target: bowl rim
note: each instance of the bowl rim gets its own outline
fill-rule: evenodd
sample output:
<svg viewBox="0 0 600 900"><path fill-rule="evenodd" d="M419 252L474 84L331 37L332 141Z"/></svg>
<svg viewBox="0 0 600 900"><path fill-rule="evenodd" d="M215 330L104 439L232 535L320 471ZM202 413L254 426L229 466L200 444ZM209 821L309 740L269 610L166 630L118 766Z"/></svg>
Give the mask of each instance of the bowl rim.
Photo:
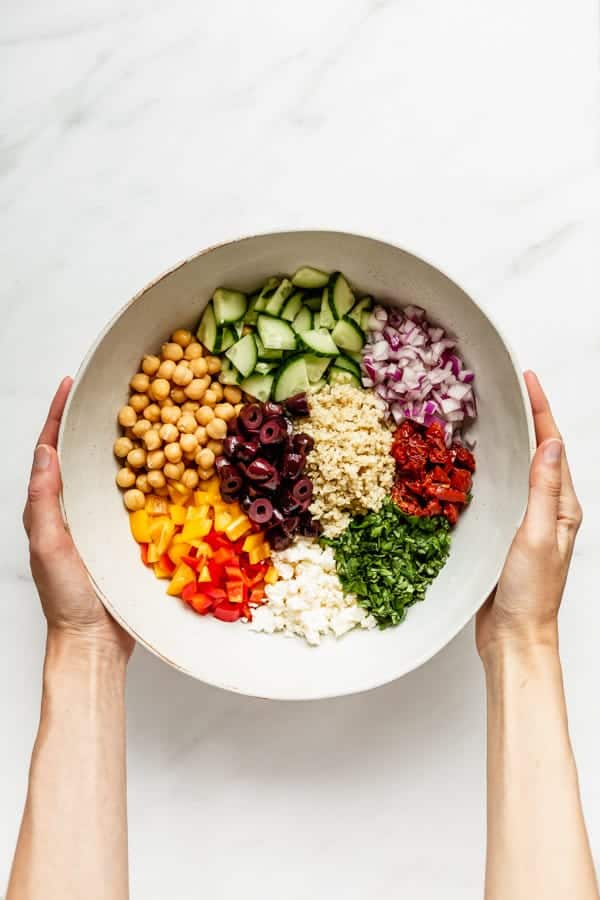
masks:
<svg viewBox="0 0 600 900"><path fill-rule="evenodd" d="M530 460L537 447L533 417L523 373L514 350L492 315L475 300L469 290L457 282L441 267L422 254L377 235L342 231L331 228L282 228L223 240L184 258L151 280L119 308L97 335L77 369L62 417L57 444L58 460L61 465L65 428L71 405L81 381L100 343L127 309L139 300L150 289L187 264L222 247L239 244L251 240L279 235L317 233L363 239L382 244L408 255L437 271L466 295L495 332L506 350L516 374L527 425ZM450 638L443 638L435 644L433 650L429 650L407 665L391 678L377 679L363 688L332 692L318 692L300 696L284 692L261 696L236 686L216 681L191 671L163 654L125 622L96 582L83 557L81 557L84 568L99 599L116 622L142 646L171 667L205 684L240 695L279 701L299 701L332 699L371 691L397 680L424 665L457 637L475 616L480 606L462 619ZM63 491L61 487L60 506L65 527L69 528L68 516ZM485 592L488 598L498 581L502 570L501 565ZM525 512L525 505L521 513L521 519Z"/></svg>

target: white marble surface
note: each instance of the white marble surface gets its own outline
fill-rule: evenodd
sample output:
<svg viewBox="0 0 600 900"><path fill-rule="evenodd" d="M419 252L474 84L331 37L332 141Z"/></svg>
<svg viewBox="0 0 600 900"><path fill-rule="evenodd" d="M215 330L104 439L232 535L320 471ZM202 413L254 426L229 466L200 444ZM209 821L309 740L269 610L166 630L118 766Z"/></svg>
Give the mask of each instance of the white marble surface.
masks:
<svg viewBox="0 0 600 900"><path fill-rule="evenodd" d="M0 705L2 720L0 751L0 885L5 882L20 813L38 710L43 630L19 522L31 447L58 377L74 370L102 324L148 279L195 250L230 237L280 227L332 227L384 236L438 262L494 314L520 355L544 380L563 428L586 515L561 618L562 648L573 738L596 862L600 863L599 603L597 538L600 513L597 465L590 459L590 435L599 436L597 384L600 349L598 62L598 16L594 0L506 0L496 3L467 0L306 0L301 4L256 0L146 2L114 0L4 0L0 30L0 209L2 409L6 413L4 458L0 473ZM369 695L308 705L271 704L232 696L194 683L138 650L129 677L129 778L132 894L145 900L249 897L409 898L471 900L481 897L484 850L484 704L482 677L469 628L421 671Z"/></svg>

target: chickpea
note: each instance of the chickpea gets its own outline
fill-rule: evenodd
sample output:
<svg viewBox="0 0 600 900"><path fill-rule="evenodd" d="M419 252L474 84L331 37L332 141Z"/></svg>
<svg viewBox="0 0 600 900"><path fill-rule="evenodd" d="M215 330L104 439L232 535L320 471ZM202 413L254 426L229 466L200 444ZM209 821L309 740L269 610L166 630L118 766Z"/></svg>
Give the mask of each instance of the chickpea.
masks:
<svg viewBox="0 0 600 900"><path fill-rule="evenodd" d="M165 464L166 460L163 450L158 449L148 453L146 463L148 470L158 469L162 469Z"/></svg>
<svg viewBox="0 0 600 900"><path fill-rule="evenodd" d="M186 454L192 454L193 459L198 446L198 441L194 433L185 433L182 434L179 442L182 450Z"/></svg>
<svg viewBox="0 0 600 900"><path fill-rule="evenodd" d="M165 379L169 381L171 380L176 367L176 363L171 360L164 360L160 365L156 375L157 378Z"/></svg>
<svg viewBox="0 0 600 900"><path fill-rule="evenodd" d="M149 471L147 476L148 484L154 489L158 489L164 487L166 484L166 479L162 471L156 469Z"/></svg>
<svg viewBox="0 0 600 900"><path fill-rule="evenodd" d="M146 462L146 451L142 448L134 448L128 453L127 457L127 461L129 466L135 469L140 468L144 466Z"/></svg>
<svg viewBox="0 0 600 900"><path fill-rule="evenodd" d="M170 396L160 401L159 404L161 410L165 407L172 407L175 405L172 400Z"/></svg>
<svg viewBox="0 0 600 900"><path fill-rule="evenodd" d="M154 451L160 448L162 443L158 430L152 428L147 431L143 438L143 441L147 451Z"/></svg>
<svg viewBox="0 0 600 900"><path fill-rule="evenodd" d="M152 376L156 374L158 370L160 365L160 361L158 357L151 355L145 355L142 361L142 372L148 376Z"/></svg>
<svg viewBox="0 0 600 900"><path fill-rule="evenodd" d="M138 373L134 375L130 382L130 386L132 390L136 393L145 393L148 391L149 383L149 376L144 373Z"/></svg>
<svg viewBox="0 0 600 900"><path fill-rule="evenodd" d="M186 401L181 408L182 412L188 412L195 413L199 408L199 403L191 401Z"/></svg>
<svg viewBox="0 0 600 900"><path fill-rule="evenodd" d="M143 492L134 488L130 490L126 491L123 497L127 509L131 511L136 511L145 508L145 498Z"/></svg>
<svg viewBox="0 0 600 900"><path fill-rule="evenodd" d="M186 402L187 398L183 388L177 387L172 389L170 394L171 398L175 404L180 405L185 402Z"/></svg>
<svg viewBox="0 0 600 900"><path fill-rule="evenodd" d="M168 487L165 483L164 487L156 488L155 491L156 496L163 497L169 497L169 492Z"/></svg>
<svg viewBox="0 0 600 900"><path fill-rule="evenodd" d="M229 403L223 403L216 405L214 411L216 417L223 420L227 422L235 417L235 411L233 406Z"/></svg>
<svg viewBox="0 0 600 900"><path fill-rule="evenodd" d="M179 432L175 425L167 423L162 425L159 432L160 437L163 442L167 443L171 443L179 439Z"/></svg>
<svg viewBox="0 0 600 900"><path fill-rule="evenodd" d="M177 481L181 478L185 470L185 466L183 462L180 462L176 464L169 462L165 464L163 469L163 473L167 479Z"/></svg>
<svg viewBox="0 0 600 900"><path fill-rule="evenodd" d="M180 346L185 349L189 346L193 339L193 337L190 331L186 329L177 329L172 336L172 341Z"/></svg>
<svg viewBox="0 0 600 900"><path fill-rule="evenodd" d="M223 442L218 440L209 440L207 443L207 447L212 450L216 457L223 455Z"/></svg>
<svg viewBox="0 0 600 900"><path fill-rule="evenodd" d="M206 432L206 428L203 426L198 426L194 434L200 446L204 446L208 440L208 436Z"/></svg>
<svg viewBox="0 0 600 900"><path fill-rule="evenodd" d="M179 419L177 425L180 432L185 433L191 433L195 432L197 426L195 418L192 413L183 413Z"/></svg>
<svg viewBox="0 0 600 900"><path fill-rule="evenodd" d="M129 427L124 429L124 436L131 440L135 443L135 436L133 432L133 427Z"/></svg>
<svg viewBox="0 0 600 900"><path fill-rule="evenodd" d="M221 362L219 358L214 356L208 356L206 359L209 374L214 375L218 374L221 370Z"/></svg>
<svg viewBox="0 0 600 900"><path fill-rule="evenodd" d="M170 383L166 378L157 378L152 383L152 392L155 399L160 401L165 399L169 396L171 388Z"/></svg>
<svg viewBox="0 0 600 900"><path fill-rule="evenodd" d="M226 401L232 404L236 405L240 403L242 399L242 391L237 386L229 385L224 388L224 397Z"/></svg>
<svg viewBox="0 0 600 900"><path fill-rule="evenodd" d="M180 445L178 441L176 442L168 443L164 448L164 453L167 460L171 463L179 463L182 458L182 450Z"/></svg>
<svg viewBox="0 0 600 900"><path fill-rule="evenodd" d="M146 494L151 492L151 488L148 482L147 474L144 472L137 476L136 481L136 488Z"/></svg>
<svg viewBox="0 0 600 900"><path fill-rule="evenodd" d="M150 404L150 398L145 394L137 393L139 394L132 394L129 399L129 405L134 409L137 414L141 414L146 407Z"/></svg>
<svg viewBox="0 0 600 900"><path fill-rule="evenodd" d="M142 438L146 432L152 428L152 423L146 419L142 418L137 421L132 430L135 437L138 438Z"/></svg>
<svg viewBox="0 0 600 900"><path fill-rule="evenodd" d="M192 369L183 363L179 363L175 368L172 378L174 384L185 387L193 380L194 376Z"/></svg>
<svg viewBox="0 0 600 900"><path fill-rule="evenodd" d="M202 378L207 374L208 370L207 362L203 357L199 357L199 358L191 360L190 365L190 369L194 377L198 378Z"/></svg>
<svg viewBox="0 0 600 900"><path fill-rule="evenodd" d="M188 384L184 390L187 398L194 401L201 400L204 396L207 389L207 385L205 379L194 379Z"/></svg>
<svg viewBox="0 0 600 900"><path fill-rule="evenodd" d="M199 481L199 477L197 471L193 469L190 468L186 469L181 477L181 483L186 487L193 490L198 486Z"/></svg>
<svg viewBox="0 0 600 900"><path fill-rule="evenodd" d="M119 487L125 489L133 487L136 482L136 475L129 467L123 467L118 472L116 478L116 482Z"/></svg>
<svg viewBox="0 0 600 900"><path fill-rule="evenodd" d="M152 403L144 410L143 414L144 418L152 423L156 423L160 420L161 416L161 412L160 408L156 403Z"/></svg>
<svg viewBox="0 0 600 900"><path fill-rule="evenodd" d="M161 355L163 360L170 360L176 363L182 359L184 355L184 350L179 344L172 342L165 342L161 348Z"/></svg>
<svg viewBox="0 0 600 900"><path fill-rule="evenodd" d="M119 437L115 442L113 448L114 453L117 458L125 458L132 449L134 449L134 445L132 441L127 437Z"/></svg>
<svg viewBox="0 0 600 900"><path fill-rule="evenodd" d="M217 395L212 389L208 389L205 393L204 398L204 403L209 406L214 407L217 402Z"/></svg>
<svg viewBox="0 0 600 900"><path fill-rule="evenodd" d="M137 420L137 415L133 407L126 405L120 409L118 416L119 424L124 427L132 427Z"/></svg>
<svg viewBox="0 0 600 900"><path fill-rule="evenodd" d="M198 475L201 480L208 480L215 475L215 468L209 469L198 469Z"/></svg>
<svg viewBox="0 0 600 900"><path fill-rule="evenodd" d="M227 424L222 418L214 418L206 427L208 437L215 440L223 440L227 434Z"/></svg>
<svg viewBox="0 0 600 900"><path fill-rule="evenodd" d="M170 424L175 425L179 418L181 414L181 410L179 406L174 405L170 407L161 407L161 421L165 424Z"/></svg>
<svg viewBox="0 0 600 900"><path fill-rule="evenodd" d="M191 360L199 358L204 355L204 351L202 346L199 342L192 341L185 350L184 356L186 360Z"/></svg>
<svg viewBox="0 0 600 900"><path fill-rule="evenodd" d="M223 386L217 381L213 381L210 387L210 389L214 392L217 399L217 403L222 402L224 397Z"/></svg>
<svg viewBox="0 0 600 900"><path fill-rule="evenodd" d="M236 416L239 416L244 406L244 403L240 402L234 406L234 409Z"/></svg>
<svg viewBox="0 0 600 900"><path fill-rule="evenodd" d="M195 416L196 420L200 426L207 426L209 422L213 420L215 416L214 412L212 408L206 405L204 405L196 412Z"/></svg>
<svg viewBox="0 0 600 900"><path fill-rule="evenodd" d="M199 467L205 470L213 467L215 463L215 454L210 448L206 447L199 452L196 457L196 461Z"/></svg>

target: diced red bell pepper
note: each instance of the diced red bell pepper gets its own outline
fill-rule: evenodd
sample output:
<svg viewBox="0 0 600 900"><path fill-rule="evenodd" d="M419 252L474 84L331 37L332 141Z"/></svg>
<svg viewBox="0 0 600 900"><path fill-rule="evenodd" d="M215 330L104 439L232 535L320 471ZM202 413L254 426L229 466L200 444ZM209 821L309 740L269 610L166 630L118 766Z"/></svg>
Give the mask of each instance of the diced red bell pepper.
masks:
<svg viewBox="0 0 600 900"><path fill-rule="evenodd" d="M224 570L226 575L228 579L236 579L241 581L245 581L244 573L242 571L239 566L225 565Z"/></svg>
<svg viewBox="0 0 600 900"><path fill-rule="evenodd" d="M428 495L444 502L453 503L467 503L467 495L463 492L454 490L441 485L430 485L427 489Z"/></svg>
<svg viewBox="0 0 600 900"><path fill-rule="evenodd" d="M196 612L201 615L205 615L213 608L213 602L211 598L204 593L196 593L190 598L189 603Z"/></svg>
<svg viewBox="0 0 600 900"><path fill-rule="evenodd" d="M182 556L182 561L188 565L196 572L204 565L204 557L197 557L189 555Z"/></svg>
<svg viewBox="0 0 600 900"><path fill-rule="evenodd" d="M226 591L220 588L210 587L203 585L203 593L211 599L215 605L227 600L227 595Z"/></svg>
<svg viewBox="0 0 600 900"><path fill-rule="evenodd" d="M234 604L227 601L223 601L214 608L213 615L218 619L225 622L235 622L242 616L241 604Z"/></svg>
<svg viewBox="0 0 600 900"><path fill-rule="evenodd" d="M223 581L224 575L224 570L222 565L216 562L214 558L206 563L210 577L213 584L218 585Z"/></svg>
<svg viewBox="0 0 600 900"><path fill-rule="evenodd" d="M459 514L457 509L452 503L444 504L443 513L450 524L453 526L458 522Z"/></svg>
<svg viewBox="0 0 600 900"><path fill-rule="evenodd" d="M175 572L176 566L169 557L167 553L163 553L160 557L159 561L161 566L171 575Z"/></svg>
<svg viewBox="0 0 600 900"><path fill-rule="evenodd" d="M232 544L230 547L222 547L217 549L213 557L214 562L219 565L234 564L234 565L238 563L238 556L232 548Z"/></svg>
<svg viewBox="0 0 600 900"><path fill-rule="evenodd" d="M241 605L241 615L249 621L252 621L252 613L250 607L247 602Z"/></svg>
<svg viewBox="0 0 600 900"><path fill-rule="evenodd" d="M250 593L249 599L249 603L257 605L263 605L265 596L263 587L255 587Z"/></svg>
<svg viewBox="0 0 600 900"><path fill-rule="evenodd" d="M229 601L236 604L245 603L248 597L248 591L247 587L242 581L234 580L230 580L226 582L225 587Z"/></svg>
<svg viewBox="0 0 600 900"><path fill-rule="evenodd" d="M189 583L182 589L181 596L184 601L188 603L190 602L192 597L198 593L200 589L198 584L196 580Z"/></svg>
<svg viewBox="0 0 600 900"><path fill-rule="evenodd" d="M452 488L466 493L470 491L472 482L472 476L468 469L453 469L450 478L450 484Z"/></svg>

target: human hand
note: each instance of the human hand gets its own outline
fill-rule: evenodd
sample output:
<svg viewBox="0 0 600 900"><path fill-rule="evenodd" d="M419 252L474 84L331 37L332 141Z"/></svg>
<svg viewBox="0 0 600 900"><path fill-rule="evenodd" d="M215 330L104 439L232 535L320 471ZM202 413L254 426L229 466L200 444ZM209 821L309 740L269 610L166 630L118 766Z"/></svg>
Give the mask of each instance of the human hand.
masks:
<svg viewBox="0 0 600 900"><path fill-rule="evenodd" d="M575 492L563 445L547 399L536 375L528 371L525 376L533 413L538 447L531 465L528 507L524 519L511 545L498 585L477 616L476 637L478 650L484 662L498 648L513 642L523 645L557 643L557 618L576 536L582 520L582 511Z"/></svg>
<svg viewBox="0 0 600 900"><path fill-rule="evenodd" d="M96 595L73 541L63 521L60 506L61 479L56 448L61 418L73 379L65 378L60 385L52 402L47 420L40 435L35 451L23 521L29 539L31 568L50 633L69 635L92 648L112 648L129 658L135 642L109 615Z"/></svg>

